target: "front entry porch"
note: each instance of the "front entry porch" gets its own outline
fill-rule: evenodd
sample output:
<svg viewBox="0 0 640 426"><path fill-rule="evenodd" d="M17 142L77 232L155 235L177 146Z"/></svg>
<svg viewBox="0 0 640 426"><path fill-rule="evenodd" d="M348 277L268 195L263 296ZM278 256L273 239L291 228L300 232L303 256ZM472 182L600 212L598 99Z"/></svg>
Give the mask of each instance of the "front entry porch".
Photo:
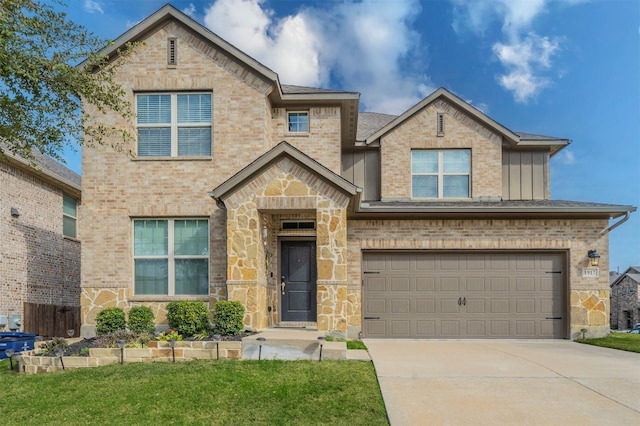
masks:
<svg viewBox="0 0 640 426"><path fill-rule="evenodd" d="M296 324L310 328L315 324L318 331L345 334L347 329L346 307L347 299L347 207L358 189L291 146L283 142L214 190L211 194L221 207L226 208L227 240L227 299L241 302L245 307L245 325L254 330L263 330L270 327L290 327Z"/></svg>

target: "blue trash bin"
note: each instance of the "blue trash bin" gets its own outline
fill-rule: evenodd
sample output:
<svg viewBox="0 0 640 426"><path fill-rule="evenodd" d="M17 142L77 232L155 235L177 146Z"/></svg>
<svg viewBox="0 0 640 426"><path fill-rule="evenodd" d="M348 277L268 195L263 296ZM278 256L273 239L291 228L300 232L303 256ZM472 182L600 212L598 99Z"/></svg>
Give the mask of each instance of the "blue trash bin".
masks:
<svg viewBox="0 0 640 426"><path fill-rule="evenodd" d="M7 357L4 352L8 349L13 349L17 353L34 349L35 339L36 335L22 332L0 332L0 359L8 358Z"/></svg>

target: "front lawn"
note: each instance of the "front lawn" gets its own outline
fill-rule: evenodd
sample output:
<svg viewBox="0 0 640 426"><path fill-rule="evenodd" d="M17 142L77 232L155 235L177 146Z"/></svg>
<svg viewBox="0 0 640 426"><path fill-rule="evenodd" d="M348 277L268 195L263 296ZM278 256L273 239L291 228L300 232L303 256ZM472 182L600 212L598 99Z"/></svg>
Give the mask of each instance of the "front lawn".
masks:
<svg viewBox="0 0 640 426"><path fill-rule="evenodd" d="M640 353L640 335L621 332L613 332L608 336L603 338L589 339L577 339L576 342L581 343L604 347Z"/></svg>
<svg viewBox="0 0 640 426"><path fill-rule="evenodd" d="M8 359L0 362L0 416L3 424L106 424L289 425L338 424L361 425L388 425L386 413L372 363L353 361L245 361L233 360L114 365L34 375L25 375L9 371Z"/></svg>

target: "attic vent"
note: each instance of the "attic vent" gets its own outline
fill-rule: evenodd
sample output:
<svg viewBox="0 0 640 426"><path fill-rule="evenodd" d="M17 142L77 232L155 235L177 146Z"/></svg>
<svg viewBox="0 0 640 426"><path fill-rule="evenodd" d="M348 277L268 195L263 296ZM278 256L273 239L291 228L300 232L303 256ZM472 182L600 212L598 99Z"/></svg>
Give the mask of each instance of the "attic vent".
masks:
<svg viewBox="0 0 640 426"><path fill-rule="evenodd" d="M315 229L315 221L283 221L281 224L282 230L307 230L311 229L311 230Z"/></svg>
<svg viewBox="0 0 640 426"><path fill-rule="evenodd" d="M177 65L177 39L175 38L168 38L167 53L167 63L169 66L173 66Z"/></svg>
<svg viewBox="0 0 640 426"><path fill-rule="evenodd" d="M437 113L437 135L439 136L443 136L444 132L445 126L444 127L445 121L444 115L443 113L439 113L438 115Z"/></svg>

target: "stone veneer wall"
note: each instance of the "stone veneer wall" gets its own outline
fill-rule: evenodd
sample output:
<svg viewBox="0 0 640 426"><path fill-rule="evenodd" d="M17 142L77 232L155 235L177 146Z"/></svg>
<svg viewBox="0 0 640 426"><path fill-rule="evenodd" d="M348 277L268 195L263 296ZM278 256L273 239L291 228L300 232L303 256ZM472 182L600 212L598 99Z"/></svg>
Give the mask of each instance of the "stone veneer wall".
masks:
<svg viewBox="0 0 640 426"><path fill-rule="evenodd" d="M600 337L609 333L609 291L608 274L604 273L597 278L582 278L582 269L588 266L587 251L596 247L601 256L599 269L608 272L608 235L599 235L608 225L607 220L497 220L350 220L348 226L348 239L349 255L348 262L347 317L350 337L356 337L361 330L361 284L362 250L369 250L536 250L566 251L568 255L568 271L567 308L569 315L569 338L573 339L581 336L580 329L588 328L587 336Z"/></svg>
<svg viewBox="0 0 640 426"><path fill-rule="evenodd" d="M254 329L263 329L272 324L279 301L277 294L277 283L270 279L272 273L278 267L269 263L278 258L269 254L277 251L277 240L272 236L279 223L268 218L274 213L279 218L286 217L286 211L290 210L293 216L305 211L315 211L316 233L318 325L319 330L346 332L346 278L347 274L346 213L349 198L290 159L282 158L234 193L225 200L227 211L227 265L229 300L237 300L248 307L245 319L245 325ZM267 241L262 241L262 227L268 225ZM270 281L272 288L268 290Z"/></svg>
<svg viewBox="0 0 640 426"><path fill-rule="evenodd" d="M36 175L6 162L0 160L0 253L0 315L18 314L24 316L23 303L80 306L80 241L63 236L63 191L58 187ZM20 212L20 217L13 217L10 213L12 206Z"/></svg>
<svg viewBox="0 0 640 426"><path fill-rule="evenodd" d="M123 354L123 363L156 362L172 362L175 353L175 361L207 360L224 359L242 359L242 341L225 341L217 343L212 341L179 341L175 343L175 349L173 353L168 342L150 341L147 348L125 348ZM18 361L18 371L30 374L44 373L62 370L62 364L67 369L85 368L116 364L121 363L121 353L119 348L90 348L88 356L68 356L62 357L62 362L57 357L39 356L37 349L27 354L21 354L14 356Z"/></svg>
<svg viewBox="0 0 640 426"><path fill-rule="evenodd" d="M471 196L475 198L480 197L500 197L502 193L502 138L470 118L443 100L439 100L416 114L400 126L381 139L381 196L383 200L406 200L411 198L411 149L471 149ZM437 136L437 113L445 113L445 136Z"/></svg>

